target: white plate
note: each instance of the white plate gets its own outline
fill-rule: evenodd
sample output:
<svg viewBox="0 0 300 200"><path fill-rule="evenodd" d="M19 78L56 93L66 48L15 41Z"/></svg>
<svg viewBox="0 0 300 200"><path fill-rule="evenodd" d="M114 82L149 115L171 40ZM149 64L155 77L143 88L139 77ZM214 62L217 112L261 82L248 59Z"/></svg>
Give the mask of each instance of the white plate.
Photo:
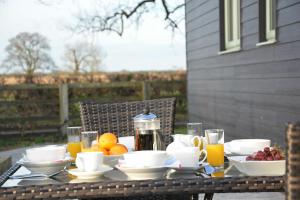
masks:
<svg viewBox="0 0 300 200"><path fill-rule="evenodd" d="M279 176L284 175L286 170L285 168L286 164L286 160L266 161L246 161L246 156L231 156L233 157L228 157L229 161L241 172L247 175L252 176Z"/></svg>
<svg viewBox="0 0 300 200"><path fill-rule="evenodd" d="M165 166L149 167L129 167L122 165L116 165L115 167L127 175L129 179L138 180L148 179L152 179L163 178L168 170L169 170L169 168Z"/></svg>
<svg viewBox="0 0 300 200"><path fill-rule="evenodd" d="M113 170L114 169L108 166L102 166L99 170L91 172L86 172L82 171L77 168L68 170L68 174L69 173L75 176L79 179L95 179L101 176L106 172Z"/></svg>
<svg viewBox="0 0 300 200"><path fill-rule="evenodd" d="M44 162L36 163L38 162L33 162L26 160L26 157L23 157L22 159L18 161L18 163L24 166L32 172L35 173L40 173L44 174L49 175L53 173L57 172L61 170L66 166L68 166L71 162L73 160L68 157L63 160L62 160L50 162Z"/></svg>

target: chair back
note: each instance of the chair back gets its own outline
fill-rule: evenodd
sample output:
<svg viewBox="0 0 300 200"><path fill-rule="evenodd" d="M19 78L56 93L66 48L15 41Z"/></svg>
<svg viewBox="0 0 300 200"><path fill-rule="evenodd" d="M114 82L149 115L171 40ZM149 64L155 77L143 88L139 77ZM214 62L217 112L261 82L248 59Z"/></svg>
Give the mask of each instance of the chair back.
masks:
<svg viewBox="0 0 300 200"><path fill-rule="evenodd" d="M101 134L108 132L114 133L118 136L133 136L134 134L133 118L137 115L143 113L143 109L147 106L150 110L150 112L156 114L160 118L161 124L161 132L164 139L165 144L169 144L171 140L169 136L173 133L174 125L176 98L164 98L151 100L129 102L117 103L106 103L104 104L90 101L80 102L80 112L83 131L97 131Z"/></svg>
<svg viewBox="0 0 300 200"><path fill-rule="evenodd" d="M286 151L287 155L286 164L287 162L286 168L287 172L286 191L286 199L289 200L299 200L300 198L300 122L295 122L297 123L292 123L288 124L287 128L286 139Z"/></svg>

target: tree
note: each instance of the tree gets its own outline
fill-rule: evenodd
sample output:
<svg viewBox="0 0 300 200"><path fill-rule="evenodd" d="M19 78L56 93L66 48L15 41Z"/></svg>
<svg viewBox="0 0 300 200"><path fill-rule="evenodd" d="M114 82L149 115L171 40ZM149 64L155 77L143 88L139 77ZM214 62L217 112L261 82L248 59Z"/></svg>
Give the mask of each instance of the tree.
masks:
<svg viewBox="0 0 300 200"><path fill-rule="evenodd" d="M12 38L9 41L9 43L5 49L8 55L3 61L2 66L8 69L11 69L17 72L25 73L26 79L26 83L33 83L33 78L34 74L38 71L44 72L54 67L55 65L49 54L50 47L45 37L38 33L33 33L23 32Z"/></svg>
<svg viewBox="0 0 300 200"><path fill-rule="evenodd" d="M183 14L181 15L176 14L180 9L184 8L185 5L183 0L140 0L131 2L127 0L127 3L123 4L119 3L116 8L106 9L104 13L99 12L94 14L87 14L78 17L78 21L77 25L72 29L79 32L89 31L94 32L100 32L107 31L116 33L121 36L124 32L124 28L127 21L134 21L138 24L144 14L154 10L154 6L158 5L162 10L164 14L164 19L167 23L166 27L171 29L173 31L178 29L178 25L184 18ZM109 9L112 12L108 12Z"/></svg>
<svg viewBox="0 0 300 200"><path fill-rule="evenodd" d="M63 59L65 60L66 64L66 66L70 69L76 74L80 73L81 72L94 72L99 71L100 68L102 63L103 54L100 47L86 42L80 42L69 45L66 45L65 52Z"/></svg>

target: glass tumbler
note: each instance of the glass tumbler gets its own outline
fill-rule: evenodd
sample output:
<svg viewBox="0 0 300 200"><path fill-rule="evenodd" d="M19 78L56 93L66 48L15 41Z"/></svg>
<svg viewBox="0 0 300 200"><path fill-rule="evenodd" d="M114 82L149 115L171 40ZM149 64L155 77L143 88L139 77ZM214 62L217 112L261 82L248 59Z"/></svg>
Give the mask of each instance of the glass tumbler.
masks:
<svg viewBox="0 0 300 200"><path fill-rule="evenodd" d="M67 149L70 154L72 158L76 158L77 154L77 153L81 152L81 144L80 139L81 127L79 126L75 126L77 127L67 127L67 139L68 137Z"/></svg>
<svg viewBox="0 0 300 200"><path fill-rule="evenodd" d="M206 149L207 153L207 161L211 166L215 167L219 167L223 168L224 166L224 130L222 129L207 129L209 130L205 130Z"/></svg>
<svg viewBox="0 0 300 200"><path fill-rule="evenodd" d="M93 152L98 150L98 132L96 131L83 131L85 132L81 132L81 151L84 152Z"/></svg>

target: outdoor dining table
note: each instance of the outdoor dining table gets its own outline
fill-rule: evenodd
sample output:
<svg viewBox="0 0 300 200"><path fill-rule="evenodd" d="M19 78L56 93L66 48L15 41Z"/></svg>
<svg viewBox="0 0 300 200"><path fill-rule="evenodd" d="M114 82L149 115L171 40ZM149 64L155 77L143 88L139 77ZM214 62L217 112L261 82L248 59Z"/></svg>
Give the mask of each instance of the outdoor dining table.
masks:
<svg viewBox="0 0 300 200"><path fill-rule="evenodd" d="M53 178L35 179L9 179L9 176L16 174L22 174L31 173L23 166L17 164L12 167L0 177L0 199L72 199L77 198L81 199L100 198L108 198L115 199L124 198L131 199L150 196L171 196L171 199L184 199L184 196L194 199L198 199L198 193L205 193L204 199L212 199L214 193L230 193L253 192L283 192L285 184L285 176L246 176L237 171L234 167L229 167L232 169L226 170L229 165L225 162L225 173L224 177L212 177L203 173L183 173L170 170L166 176L158 179L140 180L130 180L121 172L116 169L109 172L104 176L97 179L85 180L81 180L71 176L67 172L63 172Z"/></svg>

